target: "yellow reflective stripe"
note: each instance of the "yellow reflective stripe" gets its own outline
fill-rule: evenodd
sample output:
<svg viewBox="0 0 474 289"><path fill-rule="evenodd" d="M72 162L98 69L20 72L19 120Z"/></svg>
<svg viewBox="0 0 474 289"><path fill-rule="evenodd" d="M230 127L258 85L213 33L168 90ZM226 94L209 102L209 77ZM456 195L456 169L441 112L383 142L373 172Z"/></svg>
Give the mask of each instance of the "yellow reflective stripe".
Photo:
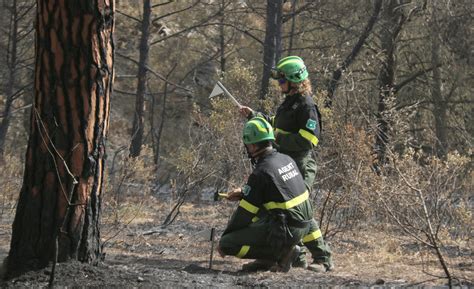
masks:
<svg viewBox="0 0 474 289"><path fill-rule="evenodd" d="M291 133L278 128L277 128L274 130L278 133L285 134L289 134Z"/></svg>
<svg viewBox="0 0 474 289"><path fill-rule="evenodd" d="M258 212L259 208L253 205L247 201L243 199L242 199L239 204L239 206L248 211L251 213L256 214Z"/></svg>
<svg viewBox="0 0 474 289"><path fill-rule="evenodd" d="M242 246L239 252L237 253L236 257L241 258L243 258L248 252L250 248L251 247L247 245L243 245L245 246Z"/></svg>
<svg viewBox="0 0 474 289"><path fill-rule="evenodd" d="M266 128L262 126L262 122L254 120L252 120L248 122L251 123L255 125L259 131L264 132L265 132L266 134L267 130Z"/></svg>
<svg viewBox="0 0 474 289"><path fill-rule="evenodd" d="M279 65L278 64L277 69L280 69L287 64L294 63L298 63L302 64L302 61L299 59L289 59L283 62Z"/></svg>
<svg viewBox="0 0 474 289"><path fill-rule="evenodd" d="M305 130L301 129L300 128L299 133L301 136L309 141L315 146L317 145L319 141L317 137L309 132Z"/></svg>
<svg viewBox="0 0 474 289"><path fill-rule="evenodd" d="M257 222L260 218L256 216L252 218L251 222L253 223Z"/></svg>
<svg viewBox="0 0 474 289"><path fill-rule="evenodd" d="M264 207L269 210L274 209L289 209L298 205L302 203L308 199L310 194L306 190L303 194L288 201L283 203L271 202L264 204Z"/></svg>
<svg viewBox="0 0 474 289"><path fill-rule="evenodd" d="M303 243L305 243L318 239L322 236L320 229L318 229L318 230L311 233L303 237Z"/></svg>

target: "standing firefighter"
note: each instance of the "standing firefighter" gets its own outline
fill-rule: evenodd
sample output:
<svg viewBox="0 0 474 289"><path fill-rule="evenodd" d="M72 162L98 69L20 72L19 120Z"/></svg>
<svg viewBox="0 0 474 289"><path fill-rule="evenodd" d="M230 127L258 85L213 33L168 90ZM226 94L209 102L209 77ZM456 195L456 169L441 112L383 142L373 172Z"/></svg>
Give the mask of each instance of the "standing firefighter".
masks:
<svg viewBox="0 0 474 289"><path fill-rule="evenodd" d="M249 156L255 165L254 169L245 186L235 190L229 194L228 199L233 200L241 200L220 240L218 249L221 256L232 255L240 258L253 259L258 259L261 265L273 271L288 272L293 262L300 253L300 247L296 245L303 237L309 233L313 213L309 198L309 194L302 177L293 159L273 149L271 142L275 139L271 125L264 118L256 117L246 123L243 132L243 140ZM260 211L265 211L262 218L256 218Z"/></svg>
<svg viewBox="0 0 474 289"><path fill-rule="evenodd" d="M272 78L278 80L281 92L285 95L285 99L278 109L275 116L269 117L246 106L240 108L240 113L247 118L258 116L263 117L270 122L275 128L276 142L279 152L289 155L296 163L298 168L301 172L307 188L311 192L316 173L316 163L311 151L318 143L321 131L321 119L319 111L312 97L312 90L306 67L302 59L297 56L289 56L280 60L272 74ZM313 218L310 233L303 238L303 243L311 252L313 259L313 264L308 266L303 252L293 266L304 267L314 271L323 272L333 269L330 249L324 241L317 222Z"/></svg>

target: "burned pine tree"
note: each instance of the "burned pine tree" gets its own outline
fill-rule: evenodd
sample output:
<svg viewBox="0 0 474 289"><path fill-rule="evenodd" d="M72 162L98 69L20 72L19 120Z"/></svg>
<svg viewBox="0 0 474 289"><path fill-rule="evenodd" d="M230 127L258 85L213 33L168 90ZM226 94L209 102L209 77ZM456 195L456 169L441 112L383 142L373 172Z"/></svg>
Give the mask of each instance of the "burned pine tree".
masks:
<svg viewBox="0 0 474 289"><path fill-rule="evenodd" d="M11 246L7 263L7 278L29 269L47 266L51 260L65 261L71 259L93 263L101 257L99 220L103 187L105 144L109 118L109 102L112 89L114 61L113 51L114 7L113 1L104 0L92 1L55 1L37 0L36 34L35 94L31 117L30 134L26 156L23 182L12 230Z"/></svg>

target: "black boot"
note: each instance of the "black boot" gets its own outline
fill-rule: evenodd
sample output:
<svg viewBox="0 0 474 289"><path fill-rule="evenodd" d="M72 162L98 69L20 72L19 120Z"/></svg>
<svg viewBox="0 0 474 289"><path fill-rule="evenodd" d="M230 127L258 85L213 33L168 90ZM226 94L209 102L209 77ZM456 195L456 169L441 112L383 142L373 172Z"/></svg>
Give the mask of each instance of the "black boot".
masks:
<svg viewBox="0 0 474 289"><path fill-rule="evenodd" d="M265 271L270 270L271 267L277 264L276 263L275 261L274 261L262 259L256 259L255 261L242 265L242 271L248 272Z"/></svg>

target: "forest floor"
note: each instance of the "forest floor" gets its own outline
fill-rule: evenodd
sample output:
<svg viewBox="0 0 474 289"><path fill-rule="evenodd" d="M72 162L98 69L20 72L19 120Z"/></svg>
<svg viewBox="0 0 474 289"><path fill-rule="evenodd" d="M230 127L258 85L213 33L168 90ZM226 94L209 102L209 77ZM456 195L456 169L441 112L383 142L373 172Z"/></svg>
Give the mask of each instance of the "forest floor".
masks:
<svg viewBox="0 0 474 289"><path fill-rule="evenodd" d="M442 286L447 284L446 279L440 279L425 273L443 275L435 259L409 241L389 236L383 227L361 230L357 233L337 234L330 242L334 254L335 270L327 273L316 273L305 269L293 268L287 273L277 273L267 272L245 273L240 271L241 265L249 261L228 256L222 259L214 250L213 267L209 269L211 245L209 238L210 228L216 227L218 237L222 231L235 204L209 201L184 204L180 209L180 213L173 223L165 227L161 226L172 206L172 202L163 202L153 196L141 200L139 204L135 202L123 203L120 208L112 210L105 203L101 231L105 254L104 262L96 266L73 262L61 263L57 266L55 276L55 287L163 287L167 288L210 287L369 287ZM453 271L466 288L473 286L474 275L472 242L468 242L462 246L453 246L449 262ZM41 270L29 272L13 279L0 283L1 288L47 286L52 267ZM12 209L11 212L3 212L0 221L0 256L2 260L8 253L13 215Z"/></svg>

